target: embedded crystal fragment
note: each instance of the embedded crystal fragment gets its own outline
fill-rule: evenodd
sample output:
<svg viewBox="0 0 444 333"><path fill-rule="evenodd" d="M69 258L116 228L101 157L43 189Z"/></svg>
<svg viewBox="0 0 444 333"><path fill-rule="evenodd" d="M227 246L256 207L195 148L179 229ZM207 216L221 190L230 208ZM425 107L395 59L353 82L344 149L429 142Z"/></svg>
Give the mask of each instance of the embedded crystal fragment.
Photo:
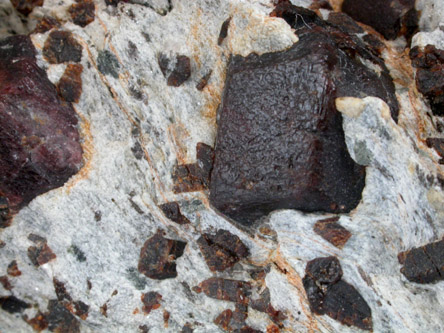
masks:
<svg viewBox="0 0 444 333"><path fill-rule="evenodd" d="M63 102L58 98L56 89L42 69L37 66L35 57L36 51L29 37L19 35L0 40L0 193L8 199L9 209L14 212L29 202L38 195L63 185L67 180L79 170L82 164L82 150L79 140L79 134L77 128L77 118L71 104Z"/></svg>

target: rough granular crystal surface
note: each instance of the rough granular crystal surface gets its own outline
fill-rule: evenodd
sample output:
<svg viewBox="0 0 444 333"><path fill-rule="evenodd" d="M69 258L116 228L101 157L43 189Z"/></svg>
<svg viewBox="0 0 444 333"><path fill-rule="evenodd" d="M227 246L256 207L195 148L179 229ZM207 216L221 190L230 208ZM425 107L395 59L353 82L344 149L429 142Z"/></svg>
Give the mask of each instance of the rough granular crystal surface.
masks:
<svg viewBox="0 0 444 333"><path fill-rule="evenodd" d="M175 278L177 275L175 259L182 256L187 242L185 242L169 239L164 237L162 231L158 231L157 233L147 240L141 250L138 266L138 271L152 279L156 279L161 280L171 278Z"/></svg>
<svg viewBox="0 0 444 333"><path fill-rule="evenodd" d="M330 257L316 258L307 263L306 270L306 274L303 279L303 283L310 305L311 310L318 315L326 314L346 325L351 326L356 326L364 330L372 330L372 317L371 310L367 303L356 289L348 283L342 280L343 272L339 260L335 257Z"/></svg>
<svg viewBox="0 0 444 333"><path fill-rule="evenodd" d="M335 40L336 36L318 25L301 30L299 42L287 51L260 55L253 54L245 58L238 56L233 57L229 65L223 98L219 113L214 169L211 176L210 202L222 213L243 224L249 224L276 209L298 209L303 211L348 212L355 208L359 202L364 185L365 169L352 160L346 148L342 126L342 118L334 106L334 98L341 96L361 96L375 95L390 102L395 98L390 89L393 85L386 89L383 75L379 76L339 48Z"/></svg>

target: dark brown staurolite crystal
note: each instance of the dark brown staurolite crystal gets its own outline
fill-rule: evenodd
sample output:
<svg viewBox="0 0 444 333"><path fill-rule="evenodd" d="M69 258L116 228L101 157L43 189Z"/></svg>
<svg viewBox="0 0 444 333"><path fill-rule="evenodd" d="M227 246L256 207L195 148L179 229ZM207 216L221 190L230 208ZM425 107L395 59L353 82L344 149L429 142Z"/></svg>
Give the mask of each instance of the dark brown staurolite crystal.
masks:
<svg viewBox="0 0 444 333"><path fill-rule="evenodd" d="M428 45L422 49L416 46L411 49L409 54L412 61L412 65L418 69L416 73L416 85L419 92L420 92L426 97L430 104L431 109L434 115L440 116L444 116L444 50L438 49L432 45Z"/></svg>
<svg viewBox="0 0 444 333"><path fill-rule="evenodd" d="M190 58L184 55L176 55L175 63L173 68L171 68L171 62L173 61L163 54L160 54L158 60L159 66L163 74L167 79L168 86L178 87L188 80L191 74L191 67Z"/></svg>
<svg viewBox="0 0 444 333"><path fill-rule="evenodd" d="M166 217L176 223L180 224L180 225L184 224L188 224L191 222L183 215L182 214L179 205L177 202L169 202L158 206L162 210Z"/></svg>
<svg viewBox="0 0 444 333"><path fill-rule="evenodd" d="M210 180L210 176L214 158L214 150L206 144L199 142L196 146L196 163L178 165L174 168L172 177L174 182L174 192L177 193L197 191L208 189Z"/></svg>
<svg viewBox="0 0 444 333"><path fill-rule="evenodd" d="M80 332L80 323L75 317L63 304L56 300L50 300L48 303L48 313L46 317L48 322L49 330L55 332L60 332L75 333Z"/></svg>
<svg viewBox="0 0 444 333"><path fill-rule="evenodd" d="M70 31L56 30L51 32L45 42L43 49L43 54L45 58L48 62L52 64L56 64L68 62L80 62L82 55L82 47L75 39Z"/></svg>
<svg viewBox="0 0 444 333"><path fill-rule="evenodd" d="M415 0L344 0L342 6L342 10L356 20L368 25L372 27L387 39L394 39L400 34L404 34L408 38L414 33L417 28L418 19L418 15L415 9Z"/></svg>
<svg viewBox="0 0 444 333"><path fill-rule="evenodd" d="M298 32L299 42L286 51L260 55L252 54L247 57L233 56L230 62L222 101L219 111L214 167L211 175L210 194L210 203L225 215L243 224L249 225L259 218L276 209L298 209L303 211L348 212L355 208L360 201L365 177L365 169L352 160L347 150L342 127L342 117L335 107L335 97L352 96L357 97L376 96L386 101L391 108L393 119L397 119L397 103L392 82L386 73L379 75L362 64L354 54L362 55L379 65L381 60L365 49L365 44L351 37L306 11L304 23L307 27L301 26Z"/></svg>
<svg viewBox="0 0 444 333"><path fill-rule="evenodd" d="M164 238L162 231L159 231L145 242L141 250L138 266L138 271L152 279L163 280L163 279L174 278L177 276L176 265L176 259L183 255L186 244L186 242Z"/></svg>
<svg viewBox="0 0 444 333"><path fill-rule="evenodd" d="M199 238L197 242L199 246L207 264L211 271L223 271L233 266L242 259L247 257L249 254L249 250L238 236L231 234L228 230L219 229L216 234L205 233Z"/></svg>
<svg viewBox="0 0 444 333"><path fill-rule="evenodd" d="M244 281L227 279L214 277L203 281L199 285L199 286L205 294L207 296L215 299L233 302L237 303L244 304L248 301L248 296L251 290L251 286L250 283Z"/></svg>
<svg viewBox="0 0 444 333"><path fill-rule="evenodd" d="M306 274L303 279L303 283L307 296L311 310L318 315L322 315L326 314L332 318L348 326L355 326L365 330L372 330L372 322L371 309L361 295L353 286L342 280L343 271L338 259L334 256L317 258L307 263L306 270Z"/></svg>
<svg viewBox="0 0 444 333"><path fill-rule="evenodd" d="M31 13L34 8L38 6L43 6L44 0L10 0L15 9L19 12L27 16L30 12Z"/></svg>
<svg viewBox="0 0 444 333"><path fill-rule="evenodd" d="M79 64L68 64L63 75L57 84L56 88L61 99L67 102L78 103L82 92L82 82L81 75L83 70L83 66Z"/></svg>
<svg viewBox="0 0 444 333"><path fill-rule="evenodd" d="M431 283L443 280L444 278L444 239L436 242L430 243L420 247L411 249L407 251L399 253L397 258L402 265L401 272L409 281L419 283Z"/></svg>
<svg viewBox="0 0 444 333"><path fill-rule="evenodd" d="M151 311L160 307L160 302L162 298L162 295L154 291L142 294L141 299L143 304L143 308L142 309L145 314L149 314Z"/></svg>
<svg viewBox="0 0 444 333"><path fill-rule="evenodd" d="M84 27L95 20L95 6L93 0L75 0L78 2L70 6L69 11L72 21L77 25Z"/></svg>
<svg viewBox="0 0 444 333"><path fill-rule="evenodd" d="M35 56L36 52L29 36L13 36L0 41L0 195L8 199L9 209L13 212L29 202L38 195L63 185L70 177L78 171L82 163L82 150L79 140L79 134L77 128L77 118L71 104L60 101L54 86L49 80L45 72L37 66Z"/></svg>
<svg viewBox="0 0 444 333"><path fill-rule="evenodd" d="M321 220L315 223L313 230L319 235L326 240L338 248L342 248L351 236L351 233L337 222L340 218L336 217L332 218Z"/></svg>

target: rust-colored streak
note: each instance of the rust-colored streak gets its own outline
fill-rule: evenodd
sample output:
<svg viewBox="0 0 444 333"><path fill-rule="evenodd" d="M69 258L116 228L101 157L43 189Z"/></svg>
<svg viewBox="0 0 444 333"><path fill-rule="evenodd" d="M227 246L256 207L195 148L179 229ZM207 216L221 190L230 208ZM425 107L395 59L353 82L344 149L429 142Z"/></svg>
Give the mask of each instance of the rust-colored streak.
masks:
<svg viewBox="0 0 444 333"><path fill-rule="evenodd" d="M74 186L82 180L89 178L89 173L92 169L92 159L94 155L95 151L92 135L91 131L90 124L86 117L77 111L75 107L73 107L77 114L81 120L80 125L80 133L83 140L81 144L83 151L83 167L72 177L68 181L63 188L68 194L74 187Z"/></svg>

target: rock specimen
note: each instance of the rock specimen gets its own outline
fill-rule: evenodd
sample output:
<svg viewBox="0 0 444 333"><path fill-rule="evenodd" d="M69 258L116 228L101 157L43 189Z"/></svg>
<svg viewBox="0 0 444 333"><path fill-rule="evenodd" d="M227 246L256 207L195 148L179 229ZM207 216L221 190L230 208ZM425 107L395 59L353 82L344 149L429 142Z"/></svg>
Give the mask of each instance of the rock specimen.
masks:
<svg viewBox="0 0 444 333"><path fill-rule="evenodd" d="M439 241L427 244L421 247L411 249L411 250L399 253L398 258L399 262L403 265L401 272L409 281L419 283L430 283L440 281L444 279L444 240Z"/></svg>
<svg viewBox="0 0 444 333"><path fill-rule="evenodd" d="M64 101L69 102L76 103L79 101L82 91L82 84L81 75L83 70L83 66L79 64L69 64L66 68L63 75L57 84L57 90L59 95Z"/></svg>
<svg viewBox="0 0 444 333"><path fill-rule="evenodd" d="M19 12L25 15L27 15L32 12L33 9L38 6L42 6L44 2L44 0L10 0L15 9Z"/></svg>
<svg viewBox="0 0 444 333"><path fill-rule="evenodd" d="M48 314L46 314L46 319L48 323L48 327L50 331L59 332L66 332L73 333L80 332L80 323L70 311L62 304L56 300L50 300L48 303Z"/></svg>
<svg viewBox="0 0 444 333"><path fill-rule="evenodd" d="M141 250L138 267L138 271L150 278L161 280L169 278L174 278L177 276L175 260L183 254L186 244L186 242L164 238L162 231L159 230L156 234L147 240Z"/></svg>
<svg viewBox="0 0 444 333"><path fill-rule="evenodd" d="M167 79L168 86L178 87L184 83L190 77L191 73L191 65L190 60L187 56L183 55L177 55L174 61L171 61L165 54L160 54L158 60L159 66L163 74Z"/></svg>
<svg viewBox="0 0 444 333"><path fill-rule="evenodd" d="M73 22L79 26L84 27L95 20L95 6L93 0L77 0L77 3L73 4L69 9L69 13Z"/></svg>
<svg viewBox="0 0 444 333"><path fill-rule="evenodd" d="M444 50L441 50L432 45L428 45L422 50L417 46L411 49L410 56L413 66L418 68L416 75L416 84L418 91L422 93L428 100L431 108L434 115L444 116Z"/></svg>
<svg viewBox="0 0 444 333"><path fill-rule="evenodd" d="M19 299L14 296L7 296L5 297L0 297L0 305L2 309L10 313L14 313L21 312L26 309L30 307L31 307L31 305Z"/></svg>
<svg viewBox="0 0 444 333"><path fill-rule="evenodd" d="M52 29L53 28L59 28L60 26L60 24L58 20L50 16L45 16L41 18L41 19L37 24L33 32L34 33L44 33Z"/></svg>
<svg viewBox="0 0 444 333"><path fill-rule="evenodd" d="M323 220L316 222L313 229L316 233L335 246L339 248L342 248L351 236L351 233L337 222L340 219L336 217L335 218L331 218Z"/></svg>
<svg viewBox="0 0 444 333"><path fill-rule="evenodd" d="M204 256L207 264L211 271L222 271L235 265L239 260L248 256L249 254L249 250L237 236L232 234L228 230L219 229L215 234L205 233L197 241Z"/></svg>
<svg viewBox="0 0 444 333"><path fill-rule="evenodd" d="M174 170L172 176L175 184L173 188L175 193L198 191L208 189L210 181L210 175L213 165L214 153L213 149L209 146L203 143L198 143L196 146L196 155L197 163L178 165Z"/></svg>
<svg viewBox="0 0 444 333"><path fill-rule="evenodd" d="M35 50L30 38L26 36L14 36L0 41L0 171L0 193L7 198L10 209L15 211L32 200L36 196L57 187L61 186L74 174L79 170L82 162L82 149L79 143L79 136L76 126L78 122L71 104L63 103L58 99L56 89L48 79L46 73L36 65Z"/></svg>
<svg viewBox="0 0 444 333"><path fill-rule="evenodd" d="M306 274L302 281L307 294L311 310L318 315L326 314L344 324L351 326L355 326L367 330L372 330L372 323L371 310L366 302L354 287L342 280L343 273L339 261L336 257L326 257L322 258L317 258L307 263L306 270Z"/></svg>
<svg viewBox="0 0 444 333"><path fill-rule="evenodd" d="M327 27L313 12L303 9L304 23L313 25L298 30L299 42L287 51L260 55L253 54L247 57L233 56L229 65L223 98L220 106L214 168L211 176L210 203L222 213L243 224L249 225L259 218L276 209L297 209L305 211L349 212L359 203L364 185L365 169L354 162L349 155L344 140L341 115L335 110L334 99L340 96L360 96L374 95L386 100L392 107L392 115L397 118L397 105L393 84L387 73L379 75L362 64L353 54L362 53L376 62L382 62L367 52L363 43L350 37L334 27ZM282 15L297 28L299 23L292 21L291 13L296 18L301 9L294 6L286 11L276 11L275 15Z"/></svg>
<svg viewBox="0 0 444 333"><path fill-rule="evenodd" d="M71 32L67 31L60 30L56 30L51 32L45 42L43 50L43 54L46 60L50 63L55 64L69 62L80 62L82 55L82 47L74 38Z"/></svg>
<svg viewBox="0 0 444 333"><path fill-rule="evenodd" d="M418 20L418 15L415 9L415 0L394 0L390 1L382 0L375 0L371 1L365 0L345 0L342 5L342 11L346 13L356 20L372 27L380 33L387 39L395 39L400 32L408 36L411 36L417 28Z"/></svg>
<svg viewBox="0 0 444 333"><path fill-rule="evenodd" d="M247 302L249 293L251 289L251 285L247 282L243 281L227 279L219 278L210 278L198 284L199 286L206 296L220 300L228 301L238 303L243 303Z"/></svg>
<svg viewBox="0 0 444 333"><path fill-rule="evenodd" d="M440 164L444 164L444 138L427 138L426 142L428 147L433 148L438 154L441 158L439 162Z"/></svg>
<svg viewBox="0 0 444 333"><path fill-rule="evenodd" d="M229 25L231 21L231 18L229 18L225 20L222 25L221 28L218 39L218 45L221 45L224 39L227 37Z"/></svg>
<svg viewBox="0 0 444 333"><path fill-rule="evenodd" d="M191 222L181 213L179 205L177 202L169 202L158 206L162 210L166 217L176 223L181 224L188 224Z"/></svg>
<svg viewBox="0 0 444 333"><path fill-rule="evenodd" d="M147 292L149 293L142 294L141 299L143 304L143 308L142 309L145 314L149 314L151 311L160 307L160 302L163 296L156 292Z"/></svg>
<svg viewBox="0 0 444 333"><path fill-rule="evenodd" d="M35 235L30 235L29 239L33 241L37 246L30 246L27 251L28 257L33 264L33 265L37 267L42 265L56 258L56 256L51 249L47 244L47 239L37 236L39 238L31 237Z"/></svg>

